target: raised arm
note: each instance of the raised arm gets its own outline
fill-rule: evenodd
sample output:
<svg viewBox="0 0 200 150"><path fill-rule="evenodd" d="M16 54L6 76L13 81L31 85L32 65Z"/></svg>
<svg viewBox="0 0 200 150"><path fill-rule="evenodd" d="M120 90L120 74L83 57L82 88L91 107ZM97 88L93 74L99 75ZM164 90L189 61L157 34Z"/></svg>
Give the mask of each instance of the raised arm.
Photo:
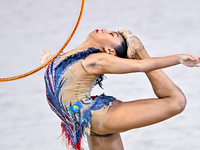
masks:
<svg viewBox="0 0 200 150"><path fill-rule="evenodd" d="M195 57L191 55L182 54L163 57L151 58L142 60L126 59L121 58L104 53L100 53L102 54L93 54L89 56L83 61L83 65L88 72L92 74L102 74L106 73L115 74L119 74L137 72L148 72L154 70L168 67L173 66L178 64L182 64L189 67L199 67L199 64L200 56Z"/></svg>
<svg viewBox="0 0 200 150"><path fill-rule="evenodd" d="M124 37L127 41L128 46L127 55L129 59L124 59L104 53L100 54L94 54L89 56L83 61L83 65L88 72L94 74L101 74L108 73L119 74L137 72L148 72L154 70L168 67L173 66L178 64L182 64L189 67L199 67L199 64L200 56L195 57L195 56L183 54L169 56L165 57L151 58L149 56L145 59L139 58L142 57L136 53L140 52L138 53L144 53L144 49L145 49L142 43L138 37L134 36L131 32L124 29L120 29L119 31ZM147 55L149 54L144 54Z"/></svg>

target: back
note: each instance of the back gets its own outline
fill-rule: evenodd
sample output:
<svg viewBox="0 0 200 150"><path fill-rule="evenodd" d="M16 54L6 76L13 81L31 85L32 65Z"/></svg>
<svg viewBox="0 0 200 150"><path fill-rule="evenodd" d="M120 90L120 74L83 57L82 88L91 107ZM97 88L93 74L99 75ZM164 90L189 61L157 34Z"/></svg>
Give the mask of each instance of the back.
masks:
<svg viewBox="0 0 200 150"><path fill-rule="evenodd" d="M46 91L48 102L52 110L59 116L62 121L62 134L64 139L71 143L73 148L80 144L82 135L86 130L90 131L91 116L92 116L90 108L92 105L92 99L90 96L90 92L93 86L97 84L101 85L101 81L103 80L103 75L96 75L90 74L86 71L82 65L82 61L88 56L95 53L99 53L102 51L92 48L87 49L89 50L79 52L75 51L67 53L55 59L48 67L45 74Z"/></svg>

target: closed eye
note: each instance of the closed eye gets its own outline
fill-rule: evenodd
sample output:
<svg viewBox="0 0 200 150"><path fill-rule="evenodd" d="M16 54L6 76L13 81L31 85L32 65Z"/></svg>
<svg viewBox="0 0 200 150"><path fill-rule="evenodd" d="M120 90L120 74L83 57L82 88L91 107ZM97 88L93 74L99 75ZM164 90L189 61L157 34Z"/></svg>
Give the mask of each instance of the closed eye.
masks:
<svg viewBox="0 0 200 150"><path fill-rule="evenodd" d="M112 36L114 36L113 33L108 33Z"/></svg>

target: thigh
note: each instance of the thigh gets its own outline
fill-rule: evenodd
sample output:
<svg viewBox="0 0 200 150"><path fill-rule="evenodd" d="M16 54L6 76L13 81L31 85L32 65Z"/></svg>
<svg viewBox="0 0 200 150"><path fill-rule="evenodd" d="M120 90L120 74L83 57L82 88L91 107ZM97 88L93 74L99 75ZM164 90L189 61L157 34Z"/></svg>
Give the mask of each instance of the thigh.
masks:
<svg viewBox="0 0 200 150"><path fill-rule="evenodd" d="M162 121L175 115L170 110L171 105L170 102L171 101L168 97L163 99L148 99L138 100L127 102L114 101L113 105L110 107L107 113L103 122L98 131L101 134L117 133L126 131L132 129L141 127L153 124Z"/></svg>
<svg viewBox="0 0 200 150"><path fill-rule="evenodd" d="M118 133L116 133L110 136L106 137L90 136L92 135L88 136L87 135L87 139L89 147L92 150L124 150L123 145L120 134Z"/></svg>

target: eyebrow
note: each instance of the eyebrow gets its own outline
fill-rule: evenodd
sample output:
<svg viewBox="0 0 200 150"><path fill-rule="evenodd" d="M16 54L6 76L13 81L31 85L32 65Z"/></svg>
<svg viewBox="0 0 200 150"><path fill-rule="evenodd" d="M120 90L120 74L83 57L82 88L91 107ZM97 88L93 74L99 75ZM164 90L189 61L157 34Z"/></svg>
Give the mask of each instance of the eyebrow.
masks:
<svg viewBox="0 0 200 150"><path fill-rule="evenodd" d="M113 32L117 35L118 38L119 36L120 35L116 32Z"/></svg>

